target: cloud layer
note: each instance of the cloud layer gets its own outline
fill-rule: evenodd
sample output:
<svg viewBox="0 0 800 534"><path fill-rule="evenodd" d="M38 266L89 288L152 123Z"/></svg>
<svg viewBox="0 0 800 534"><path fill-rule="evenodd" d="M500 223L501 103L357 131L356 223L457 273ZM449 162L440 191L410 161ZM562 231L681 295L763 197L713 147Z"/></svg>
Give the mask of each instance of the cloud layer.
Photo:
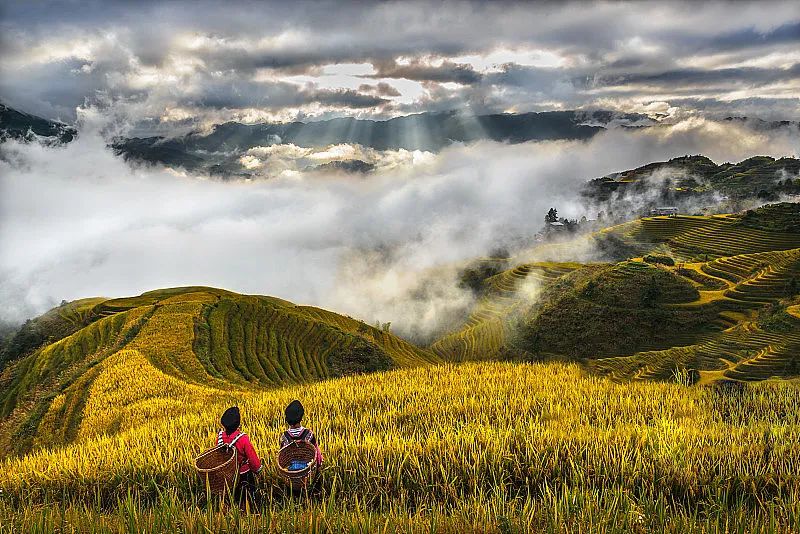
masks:
<svg viewBox="0 0 800 534"><path fill-rule="evenodd" d="M800 13L795 2L522 3L474 2L285 3L176 1L170 2L7 3L0 12L0 98L11 105L52 118L74 119L75 108L87 102L112 104L148 128L167 130L178 125L198 126L228 120L257 121L339 116L387 117L421 111L468 108L476 113L605 107L625 111L660 111L672 115L756 115L766 119L800 119Z"/></svg>
<svg viewBox="0 0 800 534"><path fill-rule="evenodd" d="M530 242L549 206L557 206L561 215L578 219L585 209L576 202L576 188L587 179L684 154L701 152L718 161L738 160L754 154L797 155L797 136L774 131L754 133L743 125L692 119L670 126L633 131L609 130L585 142L549 142L508 145L489 142L447 148L438 154L417 158L399 158L377 169L366 178L360 175L290 172L268 181L224 182L183 175L159 168L131 168L109 151L100 133L106 120L93 110L86 110L78 139L62 148L7 142L0 168L0 319L21 320L68 298L131 295L155 288L185 285L209 285L244 292L279 296L297 302L322 306L368 320L391 321L398 332L420 338L473 298L455 287L456 273L463 262L508 244Z"/></svg>

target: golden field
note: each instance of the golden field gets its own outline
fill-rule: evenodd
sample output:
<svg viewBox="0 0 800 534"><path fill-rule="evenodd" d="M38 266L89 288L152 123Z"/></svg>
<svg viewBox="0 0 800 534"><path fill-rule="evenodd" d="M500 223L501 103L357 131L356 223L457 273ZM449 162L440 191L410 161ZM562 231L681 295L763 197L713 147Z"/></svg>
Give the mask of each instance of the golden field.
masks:
<svg viewBox="0 0 800 534"><path fill-rule="evenodd" d="M587 375L577 365L482 363L426 367L357 376L260 392L244 391L224 393L208 387L179 384L130 350L108 359L89 395L88 406L105 406L83 422L79 438L70 445L5 460L0 471L3 523L20 532L38 528L77 531L88 525L119 531L161 530L161 521L195 532L259 528L327 531L347 525L355 530L458 530L468 524L484 531L543 529L570 531L684 530L713 531L793 531L800 527L800 389L795 382L765 382L738 392L655 383L620 384ZM203 493L192 471L192 458L212 443L220 412L233 401L243 408L243 427L269 465L260 482L270 504L260 516L202 506ZM306 423L317 432L326 458L323 495L303 505L285 497L273 466L284 406L295 397L306 404ZM112 419L117 412L126 418L121 426Z"/></svg>
<svg viewBox="0 0 800 534"><path fill-rule="evenodd" d="M0 371L0 532L593 532L800 532L800 235L784 231L799 207L780 205L742 216L646 218L596 233L588 238L624 257L618 262L584 264L516 258L486 260L472 311L461 326L423 347L348 316L271 297L244 295L207 287L162 289L127 298L95 298L66 303L42 316L34 326L48 334L36 348L22 352ZM243 427L268 465L259 482L265 506L244 512L208 501L192 468L193 458L213 443L222 411L234 403L242 407ZM320 492L305 499L288 495L274 466L285 406L296 397L306 405L306 424L317 433L326 460Z"/></svg>

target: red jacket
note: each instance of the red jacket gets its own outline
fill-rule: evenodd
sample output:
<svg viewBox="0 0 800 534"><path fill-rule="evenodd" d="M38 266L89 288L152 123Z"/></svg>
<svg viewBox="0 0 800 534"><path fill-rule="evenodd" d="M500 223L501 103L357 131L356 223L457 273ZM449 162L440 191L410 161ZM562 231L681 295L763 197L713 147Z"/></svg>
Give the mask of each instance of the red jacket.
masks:
<svg viewBox="0 0 800 534"><path fill-rule="evenodd" d="M234 446L238 452L237 457L239 465L239 473L243 474L249 471L259 472L261 468L261 461L257 455L248 436L237 430L228 435L223 429L218 433L217 440L217 445L228 444L236 440ZM240 434L242 436L237 439Z"/></svg>

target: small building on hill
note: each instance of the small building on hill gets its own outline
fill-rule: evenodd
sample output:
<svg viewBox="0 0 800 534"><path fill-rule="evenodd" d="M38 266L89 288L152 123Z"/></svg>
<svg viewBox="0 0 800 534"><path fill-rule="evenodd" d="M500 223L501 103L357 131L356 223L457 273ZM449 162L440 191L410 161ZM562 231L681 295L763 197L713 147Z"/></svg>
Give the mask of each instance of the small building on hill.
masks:
<svg viewBox="0 0 800 534"><path fill-rule="evenodd" d="M678 208L669 206L670 207L657 207L650 210L650 216L676 216L678 213Z"/></svg>

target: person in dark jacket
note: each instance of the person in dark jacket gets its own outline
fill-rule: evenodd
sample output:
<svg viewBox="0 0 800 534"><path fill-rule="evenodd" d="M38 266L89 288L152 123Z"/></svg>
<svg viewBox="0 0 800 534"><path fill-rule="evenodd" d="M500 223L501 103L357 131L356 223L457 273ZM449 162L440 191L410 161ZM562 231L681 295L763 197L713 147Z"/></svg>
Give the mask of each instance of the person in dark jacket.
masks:
<svg viewBox="0 0 800 534"><path fill-rule="evenodd" d="M262 462L256 453L248 436L240 431L240 412L238 407L230 407L222 414L221 421L223 428L217 435L217 445L232 444L236 447L239 471L238 481L234 492L234 496L240 506L244 507L246 502L255 503L256 487L255 477L263 468Z"/></svg>
<svg viewBox="0 0 800 534"><path fill-rule="evenodd" d="M311 430L303 427L301 423L304 413L304 408L299 400L293 400L287 407L285 411L285 418L288 428L281 436L279 442L280 448L284 447L293 441L302 440L309 442L315 447L315 457L317 465L321 466L323 461L323 457L314 434ZM306 466L296 465L296 469L301 469Z"/></svg>

